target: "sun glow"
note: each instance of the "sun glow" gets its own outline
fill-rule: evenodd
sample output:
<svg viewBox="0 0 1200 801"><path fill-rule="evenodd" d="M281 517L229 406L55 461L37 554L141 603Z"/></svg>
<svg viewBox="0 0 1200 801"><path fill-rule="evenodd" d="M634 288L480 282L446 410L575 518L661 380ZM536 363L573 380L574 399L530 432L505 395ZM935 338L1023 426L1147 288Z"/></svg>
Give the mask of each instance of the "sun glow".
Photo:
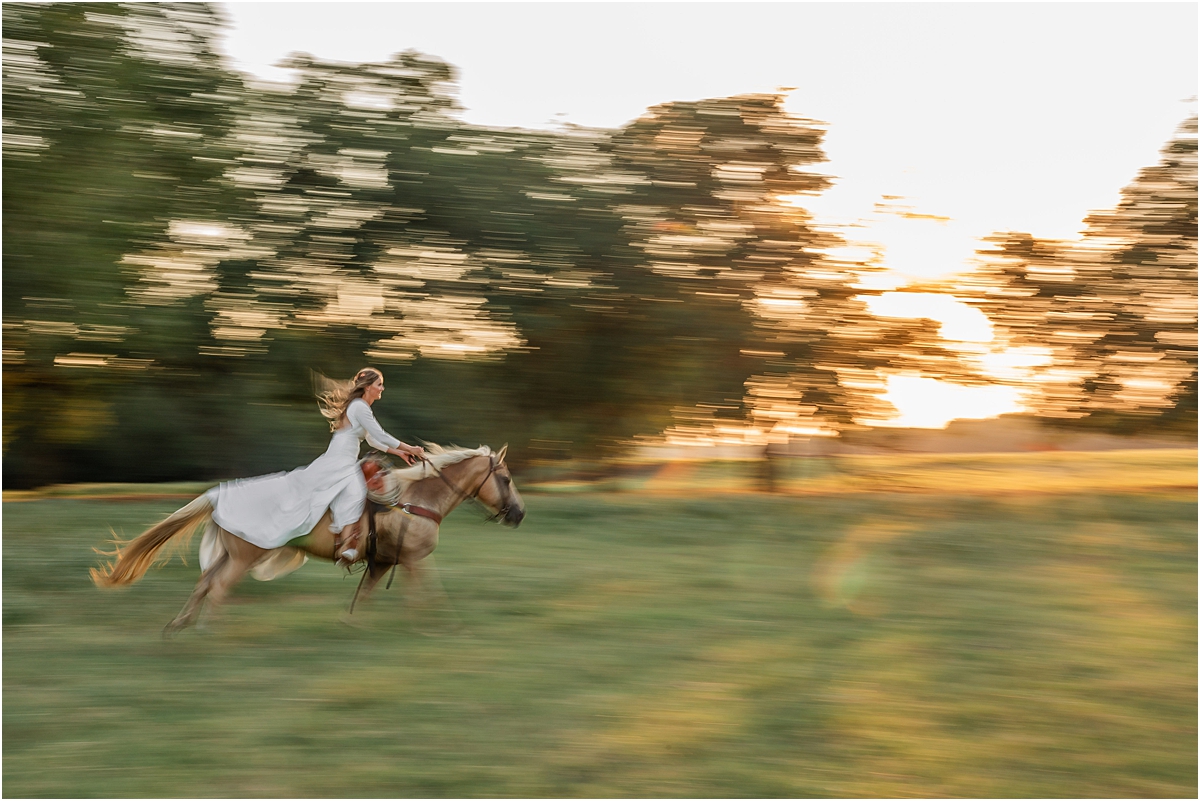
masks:
<svg viewBox="0 0 1200 801"><path fill-rule="evenodd" d="M965 386L911 374L890 375L886 380L887 389L882 397L898 409L899 417L888 419L861 421L874 427L943 428L954 419L986 419L1023 410L1022 397L1025 393L1021 388L1003 385Z"/></svg>
<svg viewBox="0 0 1200 801"><path fill-rule="evenodd" d="M991 343L994 337L991 322L978 308L968 305L952 295L909 292L888 292L881 295L862 297L872 313L878 316L905 318L928 318L940 323L940 334L946 340L975 343Z"/></svg>
<svg viewBox="0 0 1200 801"><path fill-rule="evenodd" d="M886 290L857 296L876 317L934 320L943 344L995 384L963 385L912 372L879 373L866 378L881 400L895 408L895 415L858 419L859 423L874 427L943 429L954 419L985 419L1026 411L1025 401L1041 388L1032 370L1049 362L1048 348L1010 347L996 339L993 324L981 310L949 292L931 291L952 284L956 276L971 271L980 242L947 217L919 213L894 197L883 197L863 216L851 219L839 217L834 224L848 241L831 256L844 263L880 267L859 284L865 290ZM665 430L662 440L666 446L746 447L835 434L811 416L813 408L805 406L801 391L780 378L756 378L746 385L752 408L749 422L716 421L712 411L703 407L676 411L677 424ZM767 317L794 314L805 305L801 297L759 297L757 312ZM798 205L812 199L796 198Z"/></svg>
<svg viewBox="0 0 1200 801"><path fill-rule="evenodd" d="M1033 390L1002 382L1030 380L1031 369L1048 362L1049 352L1039 348L1010 348L996 341L992 324L981 310L948 293L902 290L952 282L956 276L975 269L975 252L982 244L978 236L949 217L921 212L897 196L881 196L868 211L855 216L854 204L837 206L837 199L827 210L855 234L848 247L872 254L870 262L886 269L868 274L861 284L866 289L894 290L861 297L874 315L901 318L927 318L940 323L939 333L946 344L999 383L983 386L968 386L908 372L885 376L886 390L879 396L897 409L896 417L859 421L872 426L891 427L943 428L955 419L985 419L1026 410L1023 401Z"/></svg>

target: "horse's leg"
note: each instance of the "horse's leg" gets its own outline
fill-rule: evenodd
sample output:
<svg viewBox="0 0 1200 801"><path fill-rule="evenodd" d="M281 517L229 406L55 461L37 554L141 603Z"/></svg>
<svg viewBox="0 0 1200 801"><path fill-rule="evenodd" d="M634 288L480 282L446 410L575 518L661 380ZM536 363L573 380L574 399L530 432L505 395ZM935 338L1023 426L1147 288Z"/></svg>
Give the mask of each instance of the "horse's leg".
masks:
<svg viewBox="0 0 1200 801"><path fill-rule="evenodd" d="M406 574L402 590L402 614L407 623L417 631L421 630L417 623L426 616L425 602L426 598L425 585L418 561L402 558L399 566L403 568Z"/></svg>
<svg viewBox="0 0 1200 801"><path fill-rule="evenodd" d="M254 564L262 558L266 551L223 530L220 533L228 557L224 568L214 576L208 594L203 625L213 619L229 590L241 580Z"/></svg>
<svg viewBox="0 0 1200 801"><path fill-rule="evenodd" d="M445 613L450 617L449 628L456 632L464 632L466 628L442 585L434 563L422 564L424 560L401 561L407 573L405 606L413 616L410 621L416 631L432 637L435 632L419 624L421 619L428 619L430 612Z"/></svg>
<svg viewBox="0 0 1200 801"><path fill-rule="evenodd" d="M422 584L430 589L438 607L448 612L452 620L453 629L461 631L465 629L465 625L440 579L440 575L434 558L431 553L423 562L414 566L419 573Z"/></svg>
<svg viewBox="0 0 1200 801"><path fill-rule="evenodd" d="M351 614L356 606L367 601L380 581L391 569L391 565L381 565L375 564L365 570L359 586L356 590L349 610Z"/></svg>
<svg viewBox="0 0 1200 801"><path fill-rule="evenodd" d="M230 560L229 554L225 551L202 574L190 597L180 612L163 630L164 637L170 636L189 625L199 610L204 600L211 590L216 576L225 569Z"/></svg>
<svg viewBox="0 0 1200 801"><path fill-rule="evenodd" d="M170 636L192 624L207 599L211 608L220 602L228 591L245 573L261 554L262 550L218 528L224 552L205 570L181 612L164 629L163 636Z"/></svg>
<svg viewBox="0 0 1200 801"><path fill-rule="evenodd" d="M344 611L341 616L341 622L349 626L360 627L360 623L355 620L353 614L356 609L367 601L382 578L391 568L387 565L375 565L366 569L352 598L349 608Z"/></svg>

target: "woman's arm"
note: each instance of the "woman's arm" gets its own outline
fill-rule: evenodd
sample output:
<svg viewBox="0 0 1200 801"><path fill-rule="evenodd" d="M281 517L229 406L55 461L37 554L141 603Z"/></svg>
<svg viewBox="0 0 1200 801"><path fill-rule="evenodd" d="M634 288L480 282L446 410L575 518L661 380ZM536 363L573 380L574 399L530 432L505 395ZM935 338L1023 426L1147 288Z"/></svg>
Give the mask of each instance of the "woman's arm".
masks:
<svg viewBox="0 0 1200 801"><path fill-rule="evenodd" d="M407 445L388 433L379 425L367 403L355 401L350 404L346 413L352 424L360 425L364 429L368 443L373 447L384 452L401 457L406 463L411 464L412 457L423 457L424 451L421 447Z"/></svg>

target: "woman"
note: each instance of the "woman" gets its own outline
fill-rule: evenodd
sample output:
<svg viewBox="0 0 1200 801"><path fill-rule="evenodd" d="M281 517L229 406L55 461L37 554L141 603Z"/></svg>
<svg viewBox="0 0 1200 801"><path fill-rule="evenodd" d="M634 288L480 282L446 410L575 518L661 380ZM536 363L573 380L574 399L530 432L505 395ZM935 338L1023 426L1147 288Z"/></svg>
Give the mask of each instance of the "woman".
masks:
<svg viewBox="0 0 1200 801"><path fill-rule="evenodd" d="M374 368L364 368L349 382L326 381L326 388L318 394L322 415L329 419L333 436L327 451L310 465L285 473L224 483L208 491L214 508L213 519L219 526L253 544L272 550L312 531L328 508L333 513L330 528L335 537L334 555L345 564L358 559L358 524L364 508L367 488L357 460L361 441L365 438L373 448L398 456L410 465L413 458L423 458L424 448L404 444L381 428L369 407L384 393L382 373Z"/></svg>

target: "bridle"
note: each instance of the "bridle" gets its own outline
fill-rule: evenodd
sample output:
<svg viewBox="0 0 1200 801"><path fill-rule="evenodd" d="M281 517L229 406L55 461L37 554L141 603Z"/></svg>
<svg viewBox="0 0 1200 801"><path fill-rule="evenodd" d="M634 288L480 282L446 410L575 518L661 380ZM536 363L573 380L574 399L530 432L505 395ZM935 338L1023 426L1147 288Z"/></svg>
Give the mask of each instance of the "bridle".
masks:
<svg viewBox="0 0 1200 801"><path fill-rule="evenodd" d="M496 472L502 462L497 459L495 453L488 453L489 467L488 471L474 491L470 493L464 491L448 478L430 461L425 462L433 471L451 490L455 492L457 501L472 500L488 511L492 511L489 506L477 497L483 488ZM511 493L507 486L503 486L503 505L495 511L486 521L494 521L509 513L511 506Z"/></svg>
<svg viewBox="0 0 1200 801"><path fill-rule="evenodd" d="M465 500L474 500L487 511L492 512L487 521L493 521L507 514L512 506L511 492L506 484L502 486L503 501L501 506L494 510L479 499L478 495L503 463L502 459L498 459L496 453L488 453L489 469L472 493L465 491L449 478L429 459L421 459L428 469L455 493L455 506ZM370 501L380 506L401 510L411 515L427 517L440 524L443 518L440 514L415 504L399 502L399 489L398 485L386 496L368 494ZM385 464L385 469L389 472L394 469L383 460Z"/></svg>

